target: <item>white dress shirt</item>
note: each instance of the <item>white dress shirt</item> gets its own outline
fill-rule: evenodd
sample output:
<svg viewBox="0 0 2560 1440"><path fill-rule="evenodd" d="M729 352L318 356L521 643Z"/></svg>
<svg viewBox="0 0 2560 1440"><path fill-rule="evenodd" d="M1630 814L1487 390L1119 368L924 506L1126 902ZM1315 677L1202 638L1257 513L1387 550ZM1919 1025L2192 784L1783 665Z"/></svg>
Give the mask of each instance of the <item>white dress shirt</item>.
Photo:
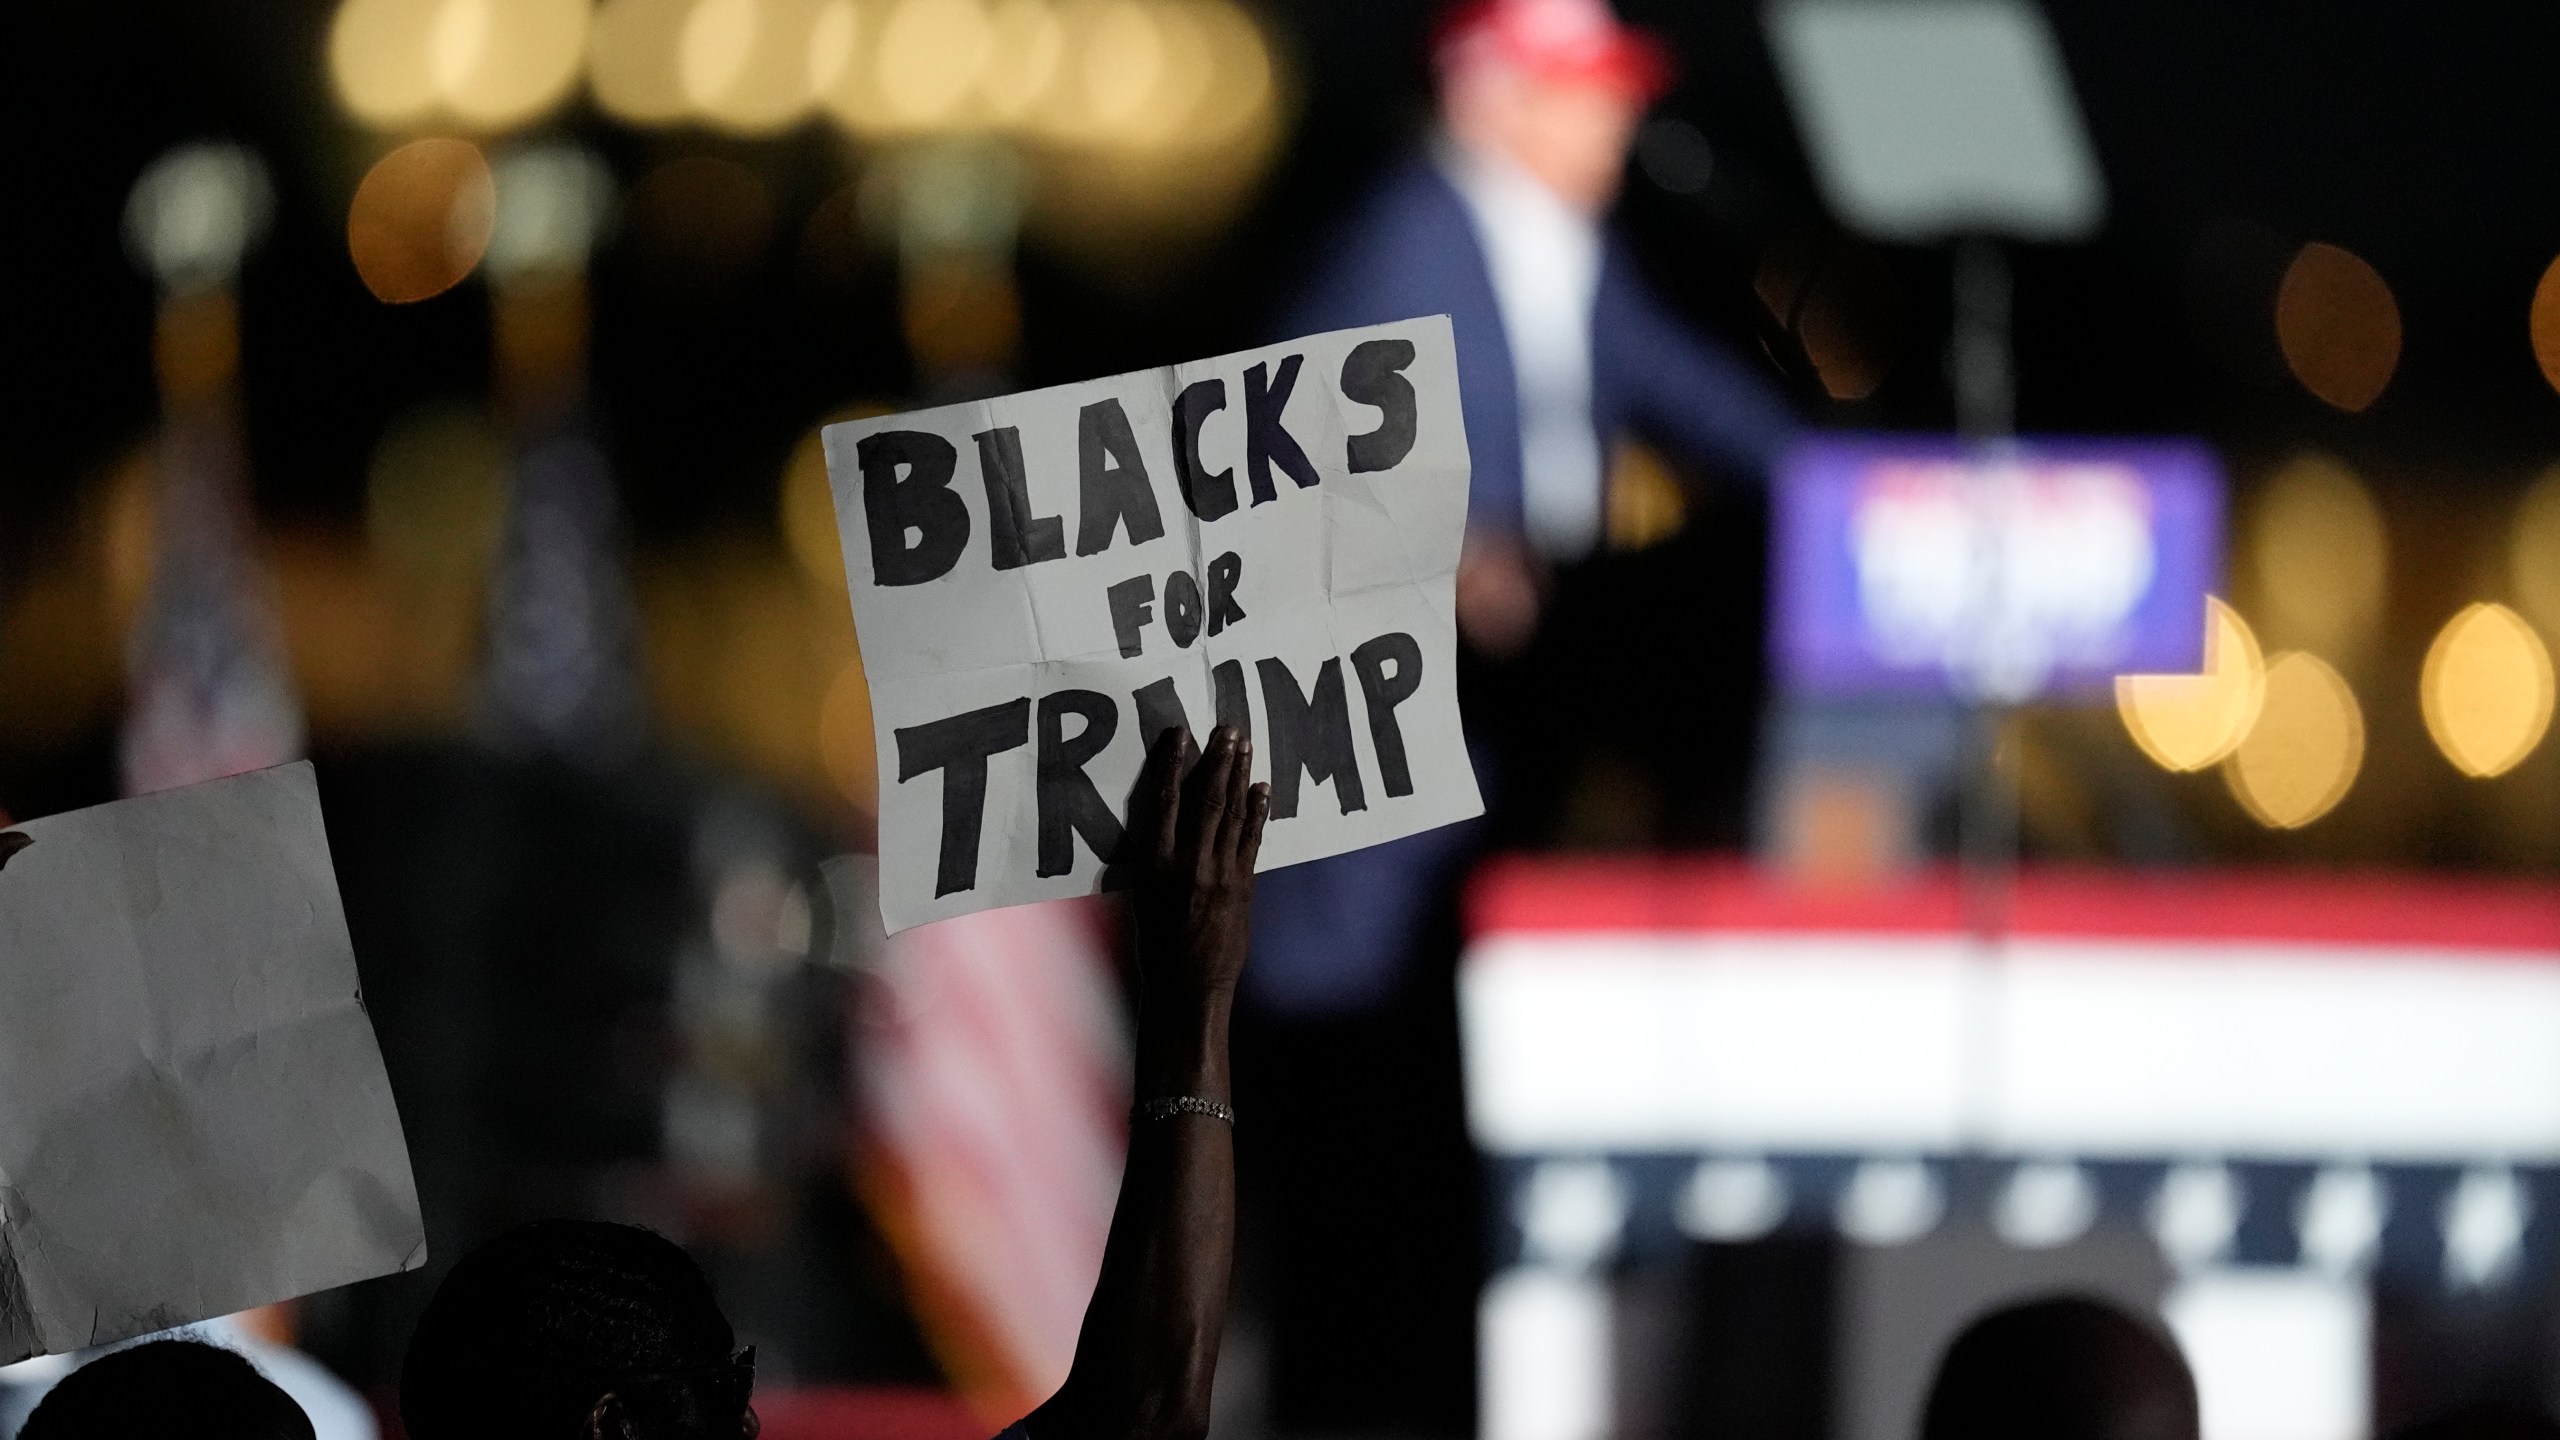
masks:
<svg viewBox="0 0 2560 1440"><path fill-rule="evenodd" d="M1539 552L1556 561L1577 558L1595 547L1603 531L1605 478L1591 410L1592 314L1601 254L1600 227L1510 159L1470 148L1443 136L1434 147L1435 160L1465 202L1488 264L1518 387L1524 518L1529 541Z"/></svg>

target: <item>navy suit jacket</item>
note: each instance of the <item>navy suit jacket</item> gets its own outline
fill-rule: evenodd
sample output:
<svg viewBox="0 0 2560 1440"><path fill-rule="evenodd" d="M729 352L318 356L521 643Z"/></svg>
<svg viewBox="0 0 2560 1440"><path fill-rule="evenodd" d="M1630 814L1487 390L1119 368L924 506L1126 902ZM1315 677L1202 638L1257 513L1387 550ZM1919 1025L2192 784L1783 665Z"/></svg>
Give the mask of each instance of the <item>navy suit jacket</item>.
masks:
<svg viewBox="0 0 2560 1440"><path fill-rule="evenodd" d="M1472 474L1469 525L1515 533L1523 528L1522 456L1516 381L1490 272L1465 201L1427 156L1416 155L1393 171L1360 211L1288 320L1291 336L1444 312L1452 318ZM1459 824L1260 876L1247 993L1258 1005L1280 1014L1309 1017L1369 1012L1392 996L1436 890L1465 852L1472 827ZM1632 431L1681 461L1724 478L1762 480L1797 422L1769 386L1725 352L1689 331L1641 280L1621 244L1605 242L1591 323L1593 422L1603 453L1622 431Z"/></svg>
<svg viewBox="0 0 2560 1440"><path fill-rule="evenodd" d="M1392 171L1356 215L1287 319L1290 336L1360 326L1434 313L1451 316L1472 469L1469 525L1517 533L1524 523L1518 392L1498 303L1471 213L1457 190L1426 155L1416 154ZM1621 432L1632 432L1679 461L1724 478L1761 480L1797 426L1771 387L1727 353L1688 329L1641 279L1622 243L1606 237L1591 320L1593 421L1603 457Z"/></svg>

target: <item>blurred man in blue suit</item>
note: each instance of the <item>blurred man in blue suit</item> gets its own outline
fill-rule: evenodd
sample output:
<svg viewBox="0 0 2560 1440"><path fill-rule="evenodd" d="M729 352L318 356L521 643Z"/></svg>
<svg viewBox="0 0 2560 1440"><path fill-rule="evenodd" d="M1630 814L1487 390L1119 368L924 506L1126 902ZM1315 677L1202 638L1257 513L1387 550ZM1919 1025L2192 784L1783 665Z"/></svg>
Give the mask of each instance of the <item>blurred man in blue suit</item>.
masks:
<svg viewBox="0 0 2560 1440"><path fill-rule="evenodd" d="M1575 744L1574 717L1641 702L1595 692L1592 631L1621 632L1637 619L1576 581L1608 535L1610 451L1622 437L1638 438L1700 478L1757 484L1790 437L1796 421L1761 372L1690 330L1646 284L1606 222L1641 118L1669 81L1669 57L1652 37L1622 25L1604 0L1472 0L1446 15L1434 38L1440 125L1360 206L1283 323L1291 336L1440 312L1452 317L1473 473L1468 537L1457 581L1461 692L1489 819L1263 876L1248 999L1258 1021L1272 1195L1273 1404L1282 1429L1296 1431L1445 1431L1466 1414L1474 1273L1472 1162L1465 1143L1445 968L1425 978L1413 957L1449 949L1449 890L1469 853L1484 844L1541 842ZM1748 624L1746 615L1681 614L1680 627ZM1703 587L1673 597L1685 609L1712 608Z"/></svg>
<svg viewBox="0 0 2560 1440"><path fill-rule="evenodd" d="M1606 221L1638 123L1669 77L1668 58L1650 36L1619 24L1604 0L1476 0L1445 19L1435 45L1442 124L1424 149L1394 168L1360 209L1285 324L1292 336L1439 312L1452 317L1473 473L1468 539L1457 582L1458 625L1470 658L1502 665L1528 649L1558 570L1590 556L1606 535L1609 448L1623 435L1639 438L1703 476L1757 483L1794 431L1795 419L1761 374L1688 328L1645 283ZM1266 1001L1293 1011L1358 1010L1384 997L1439 875L1467 841L1459 827L1274 875L1273 901L1261 911L1256 977ZM1516 784L1492 723L1476 726L1477 760L1497 811Z"/></svg>

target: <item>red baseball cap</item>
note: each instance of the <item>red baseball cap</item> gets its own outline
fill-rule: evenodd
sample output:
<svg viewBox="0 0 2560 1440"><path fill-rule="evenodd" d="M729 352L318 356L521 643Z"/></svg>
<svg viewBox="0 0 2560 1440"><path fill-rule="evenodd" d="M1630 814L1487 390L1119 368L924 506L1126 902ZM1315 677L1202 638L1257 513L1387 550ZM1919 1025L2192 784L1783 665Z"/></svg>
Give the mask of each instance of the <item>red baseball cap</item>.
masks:
<svg viewBox="0 0 2560 1440"><path fill-rule="evenodd" d="M1464 0L1444 11L1435 29L1433 50L1436 63L1445 72L1485 60L1499 60L1550 80L1608 86L1650 101L1668 89L1674 68L1667 48L1649 32L1622 24L1606 0Z"/></svg>

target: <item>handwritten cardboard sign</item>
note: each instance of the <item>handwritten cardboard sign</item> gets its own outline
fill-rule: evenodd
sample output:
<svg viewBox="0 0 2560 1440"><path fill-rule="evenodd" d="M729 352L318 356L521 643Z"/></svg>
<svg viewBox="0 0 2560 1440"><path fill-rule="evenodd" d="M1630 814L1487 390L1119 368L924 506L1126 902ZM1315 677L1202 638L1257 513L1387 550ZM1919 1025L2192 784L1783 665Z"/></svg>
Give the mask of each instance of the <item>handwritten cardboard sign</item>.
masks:
<svg viewBox="0 0 2560 1440"><path fill-rule="evenodd" d="M1152 739L1172 726L1243 725L1274 799L1260 865L1273 868L1372 845L1481 813L1454 692L1454 576L1464 526L1469 470L1449 321L1431 316L1085 383L828 427L824 440L879 745L882 915L891 931L974 910L1096 891L1122 836L1129 794Z"/></svg>

